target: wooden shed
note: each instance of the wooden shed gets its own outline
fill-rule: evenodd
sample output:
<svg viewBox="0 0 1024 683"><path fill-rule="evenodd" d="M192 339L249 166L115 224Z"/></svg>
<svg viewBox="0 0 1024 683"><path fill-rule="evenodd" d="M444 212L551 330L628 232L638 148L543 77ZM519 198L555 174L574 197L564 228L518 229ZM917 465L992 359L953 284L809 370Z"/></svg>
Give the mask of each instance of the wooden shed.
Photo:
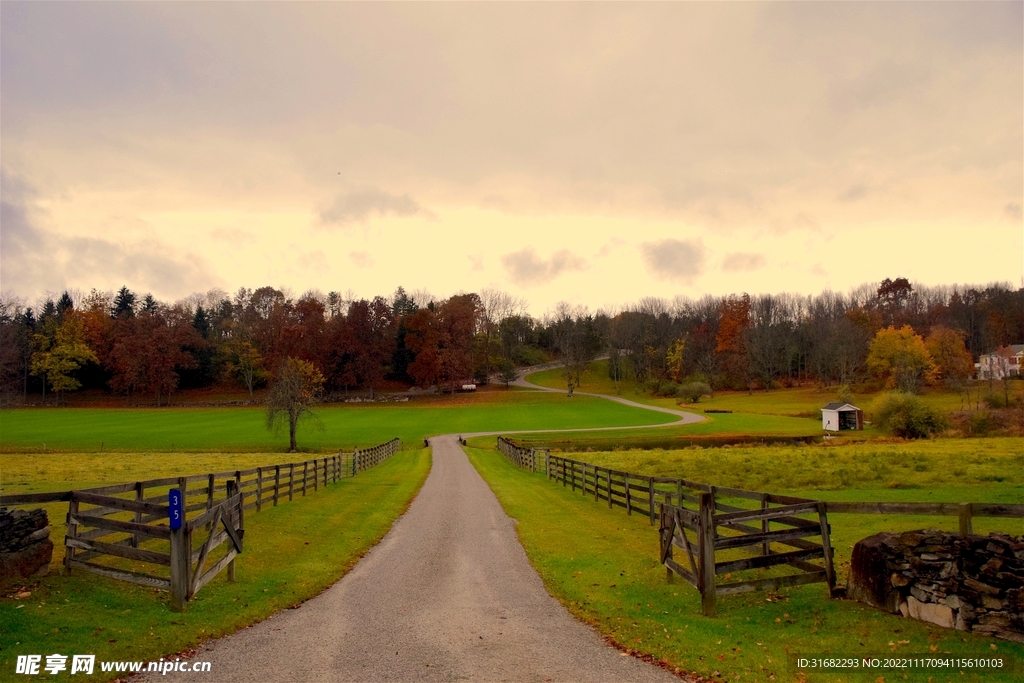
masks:
<svg viewBox="0 0 1024 683"><path fill-rule="evenodd" d="M822 429L829 431L852 430L863 430L863 411L849 403L832 402L822 408Z"/></svg>

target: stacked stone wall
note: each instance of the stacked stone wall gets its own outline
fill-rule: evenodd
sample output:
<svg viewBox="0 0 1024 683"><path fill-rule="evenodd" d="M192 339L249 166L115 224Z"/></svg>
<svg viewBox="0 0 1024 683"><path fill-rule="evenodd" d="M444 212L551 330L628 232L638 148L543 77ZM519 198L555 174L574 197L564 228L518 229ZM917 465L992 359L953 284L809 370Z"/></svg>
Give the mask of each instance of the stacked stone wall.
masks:
<svg viewBox="0 0 1024 683"><path fill-rule="evenodd" d="M53 544L50 537L47 514L43 508L29 511L0 508L0 581L19 579L46 574L52 557Z"/></svg>
<svg viewBox="0 0 1024 683"><path fill-rule="evenodd" d="M1024 642L1024 538L995 533L985 536L955 534L934 529L901 533L880 533L858 542L854 548L848 592L849 597L889 611L949 628L980 633Z"/></svg>

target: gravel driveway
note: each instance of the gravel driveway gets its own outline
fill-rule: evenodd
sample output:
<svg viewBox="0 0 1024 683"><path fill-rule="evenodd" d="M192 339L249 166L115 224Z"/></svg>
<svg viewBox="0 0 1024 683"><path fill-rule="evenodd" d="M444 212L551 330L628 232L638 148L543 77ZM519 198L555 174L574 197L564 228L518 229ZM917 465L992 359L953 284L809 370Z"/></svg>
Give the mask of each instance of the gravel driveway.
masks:
<svg viewBox="0 0 1024 683"><path fill-rule="evenodd" d="M140 677L142 681L264 682L375 681L679 681L672 674L621 653L603 642L593 629L575 620L544 588L543 583L529 563L510 519L452 436L432 438L433 467L420 493L384 539L335 585L297 609L283 611L257 625L203 646L191 661L211 661L212 671L204 674L172 673Z"/></svg>

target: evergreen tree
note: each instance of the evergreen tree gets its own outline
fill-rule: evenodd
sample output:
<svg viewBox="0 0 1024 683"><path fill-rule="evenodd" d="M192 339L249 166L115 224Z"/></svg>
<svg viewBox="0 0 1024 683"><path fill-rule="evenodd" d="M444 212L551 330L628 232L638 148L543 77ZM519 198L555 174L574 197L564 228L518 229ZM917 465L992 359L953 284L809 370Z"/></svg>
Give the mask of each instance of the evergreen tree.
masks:
<svg viewBox="0 0 1024 683"><path fill-rule="evenodd" d="M158 308L158 303L157 302L150 293L147 293L144 298L142 307L142 311L147 313L152 314L156 313Z"/></svg>
<svg viewBox="0 0 1024 683"><path fill-rule="evenodd" d="M66 312L74 309L74 304L69 294L66 290L57 302L56 307L57 316L62 320Z"/></svg>
<svg viewBox="0 0 1024 683"><path fill-rule="evenodd" d="M123 285L115 297L111 309L111 317L116 319L122 317L133 317L135 313L135 309L136 295Z"/></svg>

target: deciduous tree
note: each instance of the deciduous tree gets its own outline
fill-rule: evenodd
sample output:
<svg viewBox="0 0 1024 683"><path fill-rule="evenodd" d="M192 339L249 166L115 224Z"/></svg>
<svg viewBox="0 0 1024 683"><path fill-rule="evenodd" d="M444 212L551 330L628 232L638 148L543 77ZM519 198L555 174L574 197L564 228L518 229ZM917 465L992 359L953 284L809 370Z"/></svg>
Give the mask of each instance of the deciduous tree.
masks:
<svg viewBox="0 0 1024 683"><path fill-rule="evenodd" d="M934 370L934 363L926 347L923 339L907 324L898 329L891 326L879 331L870 345L867 361L868 369L879 375L887 377L887 385L906 393L916 392L921 381L929 379Z"/></svg>
<svg viewBox="0 0 1024 683"><path fill-rule="evenodd" d="M324 376L309 362L290 357L284 360L277 372L267 400L266 421L268 429L273 429L283 421L287 421L289 429L289 452L295 452L297 448L296 434L299 421L308 417L313 417L312 408L320 399L324 382Z"/></svg>

